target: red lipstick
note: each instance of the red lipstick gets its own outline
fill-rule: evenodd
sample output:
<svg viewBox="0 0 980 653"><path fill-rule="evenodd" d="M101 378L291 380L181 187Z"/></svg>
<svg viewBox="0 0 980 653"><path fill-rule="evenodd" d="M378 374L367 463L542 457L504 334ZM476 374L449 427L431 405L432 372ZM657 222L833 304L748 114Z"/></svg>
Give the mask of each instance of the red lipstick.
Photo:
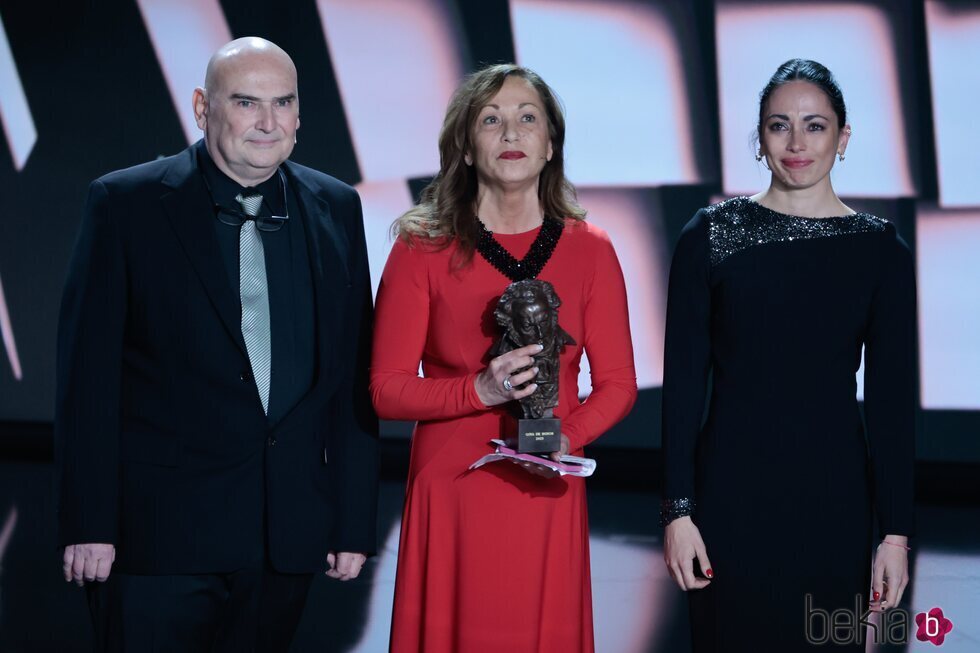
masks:
<svg viewBox="0 0 980 653"><path fill-rule="evenodd" d="M526 158L526 156L523 152L519 151L506 151L500 154L498 158L508 160L516 160Z"/></svg>

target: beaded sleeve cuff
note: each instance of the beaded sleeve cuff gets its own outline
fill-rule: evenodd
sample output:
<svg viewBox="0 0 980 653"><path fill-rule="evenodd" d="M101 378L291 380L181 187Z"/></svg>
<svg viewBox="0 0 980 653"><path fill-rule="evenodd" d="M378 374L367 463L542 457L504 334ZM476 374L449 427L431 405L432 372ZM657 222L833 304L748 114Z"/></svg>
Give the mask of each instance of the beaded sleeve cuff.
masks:
<svg viewBox="0 0 980 653"><path fill-rule="evenodd" d="M664 499L661 504L661 526L665 526L674 520L680 517L693 515L695 510L695 500L686 497L677 499Z"/></svg>

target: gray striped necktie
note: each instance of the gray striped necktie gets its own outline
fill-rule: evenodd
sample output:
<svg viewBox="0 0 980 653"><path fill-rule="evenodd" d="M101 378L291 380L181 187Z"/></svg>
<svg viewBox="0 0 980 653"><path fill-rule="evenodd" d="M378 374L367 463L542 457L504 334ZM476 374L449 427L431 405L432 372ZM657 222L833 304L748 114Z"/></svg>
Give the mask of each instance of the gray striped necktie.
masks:
<svg viewBox="0 0 980 653"><path fill-rule="evenodd" d="M249 358L255 383L259 393L264 412L268 414L271 374L271 325L267 279L263 244L254 220L246 220L240 229L240 275L241 329ZM262 195L251 195L244 198L240 193L236 198L247 216L258 216L262 202Z"/></svg>

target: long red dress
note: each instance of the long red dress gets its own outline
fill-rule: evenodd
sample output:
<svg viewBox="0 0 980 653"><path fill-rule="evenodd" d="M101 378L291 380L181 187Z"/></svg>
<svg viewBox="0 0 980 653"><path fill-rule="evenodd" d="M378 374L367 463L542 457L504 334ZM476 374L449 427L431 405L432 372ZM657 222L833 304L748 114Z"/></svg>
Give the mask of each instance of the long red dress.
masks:
<svg viewBox="0 0 980 653"><path fill-rule="evenodd" d="M474 380L488 362L487 353L498 332L491 313L509 280L476 253L470 266L454 271L451 260L455 245L438 252L423 243L411 248L399 240L390 253L378 291L371 386L375 406L382 419L416 420L400 541L390 649L395 652L458 653L589 652L594 650L585 481L578 478L542 478L504 461L468 471L469 465L492 450L489 441L515 425L507 407L486 408L475 393ZM556 411L574 455L627 414L636 399L636 385L624 279L608 235L593 225L569 220L552 256L538 278L552 283L560 299L559 322L578 344L566 346L560 358L559 405ZM523 258L539 230L495 237L514 257ZM593 392L586 402L579 403L577 381L583 346L590 359ZM421 360L425 378L417 376Z"/></svg>

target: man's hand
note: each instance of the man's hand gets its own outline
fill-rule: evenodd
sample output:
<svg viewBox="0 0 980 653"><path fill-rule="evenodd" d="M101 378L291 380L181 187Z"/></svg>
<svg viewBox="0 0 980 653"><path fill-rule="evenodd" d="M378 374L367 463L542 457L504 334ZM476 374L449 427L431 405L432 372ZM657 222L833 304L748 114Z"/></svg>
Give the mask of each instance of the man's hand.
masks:
<svg viewBox="0 0 980 653"><path fill-rule="evenodd" d="M66 545L63 556L63 571L66 582L74 581L80 588L86 582L98 581L103 582L109 577L112 565L115 559L115 545L102 543L87 543L87 544Z"/></svg>
<svg viewBox="0 0 980 653"><path fill-rule="evenodd" d="M330 551L327 556L327 564L328 568L326 572L327 576L343 581L355 579L359 574L366 559L366 555L361 553L347 552L341 552L337 553Z"/></svg>

